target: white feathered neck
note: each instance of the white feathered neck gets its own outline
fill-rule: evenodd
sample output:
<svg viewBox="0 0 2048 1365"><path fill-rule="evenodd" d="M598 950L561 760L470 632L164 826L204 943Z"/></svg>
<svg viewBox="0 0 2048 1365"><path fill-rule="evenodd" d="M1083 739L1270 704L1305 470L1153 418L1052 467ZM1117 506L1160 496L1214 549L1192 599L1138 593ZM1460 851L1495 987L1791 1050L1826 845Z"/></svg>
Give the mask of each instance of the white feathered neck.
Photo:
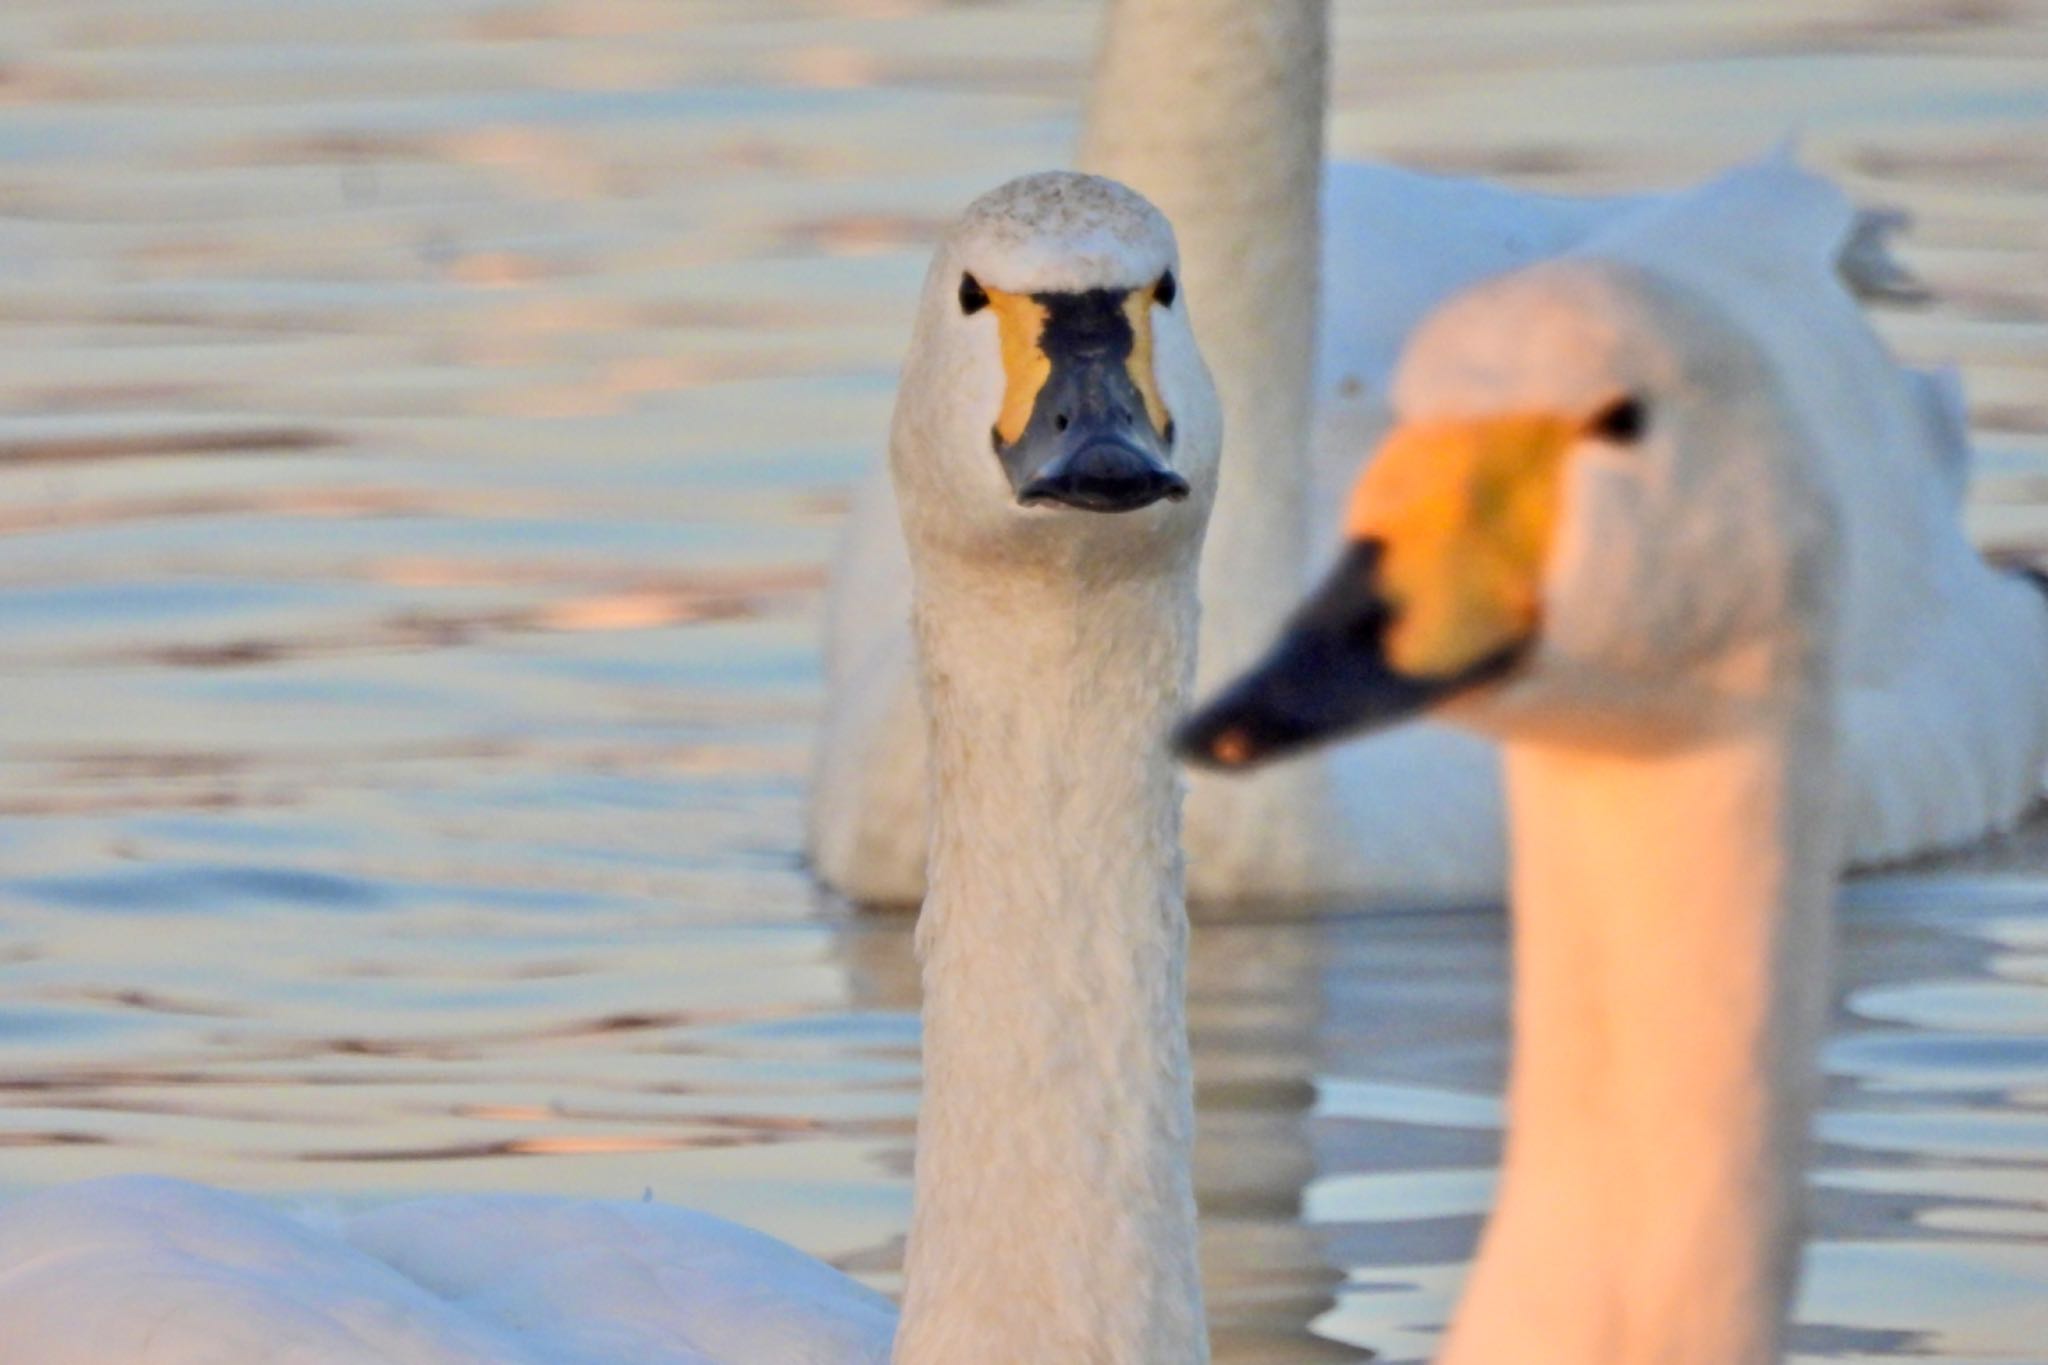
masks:
<svg viewBox="0 0 2048 1365"><path fill-rule="evenodd" d="M954 259L942 252L899 394L891 456L913 574L913 618L928 725L933 830L917 943L923 969L923 1073L905 1297L894 1359L901 1365L948 1365L994 1359L1121 1365L1199 1365L1208 1355L1198 1268L1192 1174L1193 1106L1185 1005L1187 934L1179 837L1181 779L1166 744L1191 690L1202 520L1213 492L1215 408L1184 325L1162 316L1156 333L1158 377L1181 427L1174 458L1194 487L1188 500L1117 514L1019 510L991 466L969 332L948 311Z"/></svg>
<svg viewBox="0 0 2048 1365"><path fill-rule="evenodd" d="M1176 583L1058 583L1006 577L977 581L961 563L921 584L916 603L937 792L928 893L917 933L924 978L924 1096L919 1123L906 1296L896 1358L903 1365L958 1365L1003 1342L1003 1358L1150 1365L1206 1360L1191 1174L1192 1106L1185 1015L1186 924L1179 876L1177 779L1162 746L1185 697L1194 629L1192 563Z"/></svg>

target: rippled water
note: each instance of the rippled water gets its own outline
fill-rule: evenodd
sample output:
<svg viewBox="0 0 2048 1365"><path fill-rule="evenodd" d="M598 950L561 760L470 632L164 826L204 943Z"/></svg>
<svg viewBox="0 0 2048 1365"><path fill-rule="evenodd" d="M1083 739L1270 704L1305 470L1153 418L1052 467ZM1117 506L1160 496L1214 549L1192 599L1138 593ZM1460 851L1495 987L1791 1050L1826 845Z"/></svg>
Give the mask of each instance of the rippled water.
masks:
<svg viewBox="0 0 2048 1365"><path fill-rule="evenodd" d="M915 979L904 922L855 916L813 892L796 857L822 563L845 490L876 447L926 241L947 212L1004 175L1067 158L1093 17L1074 5L762 0L9 0L0 18L0 1182L11 1188L136 1168L343 1200L463 1187L658 1195L744 1216L894 1287L916 1090ZM1989 456L1972 513L1988 541L2025 551L2048 529L2048 4L1885 0L1365 0L1340 6L1338 149L1567 187L1663 183L1748 152L1798 122L1815 159L1920 222L1908 252L1938 301L1885 323L1908 354L1963 363ZM1501 1055L1501 922L1486 914L1200 926L1194 963L1206 1238L1221 1360L1415 1358L1444 1312L1488 1195ZM2048 1360L2048 833L2036 828L1983 855L1853 887L1800 1350L1810 1359Z"/></svg>

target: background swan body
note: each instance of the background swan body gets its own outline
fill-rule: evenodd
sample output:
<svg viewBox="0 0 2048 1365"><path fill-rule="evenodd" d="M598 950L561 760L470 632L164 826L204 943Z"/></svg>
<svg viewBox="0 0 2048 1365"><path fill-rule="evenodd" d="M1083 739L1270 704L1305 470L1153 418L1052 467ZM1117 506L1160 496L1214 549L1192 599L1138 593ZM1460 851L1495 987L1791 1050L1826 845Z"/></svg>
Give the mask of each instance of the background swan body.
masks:
<svg viewBox="0 0 2048 1365"><path fill-rule="evenodd" d="M1594 198L1532 195L1469 180L1322 159L1326 7L1297 0L1116 0L1091 91L1082 162L1145 191L1174 220L1225 408L1228 452L1205 560L1200 678L1212 685L1249 660L1269 639L1275 607L1300 589L1358 460L1382 430L1393 362L1414 323L1457 290L1507 269L1625 239L1628 251L1698 277L1789 364L1809 367L1811 347L1837 354L1825 391L1803 389L1832 433L1824 454L1857 482L1844 512L1857 549L1844 667L1849 862L1869 866L1963 844L2014 823L2037 798L2048 757L2048 690L2035 685L2048 654L2048 612L2024 586L1982 565L1961 526L1970 444L1955 381L1901 368L1875 339L1849 291L1888 292L1899 277L1835 186L1777 154L1680 193ZM1426 723L1232 784L1197 776L1187 812L1191 895L1213 901L1291 898L1498 900L1505 883L1505 830L1496 747L1474 736ZM826 705L814 769L806 846L821 878L857 901L914 902L922 889L922 752L909 676L906 565L880 471L855 496L826 604ZM1897 608L1938 598L1942 615L1902 615Z"/></svg>
<svg viewBox="0 0 2048 1365"><path fill-rule="evenodd" d="M1614 256L1648 263L1711 290L1785 368L1849 494L1846 531L1857 549L1844 676L1849 858L1863 866L1963 844L2015 822L2036 799L2048 746L2048 615L2031 584L1985 565L1965 536L1960 516L1972 454L1955 379L1900 367L1882 348L1838 274L1842 250L1856 240L1858 216L1831 183L1776 155L1683 193L1609 200L1538 197L1382 167L1333 166L1328 188L1332 230L1325 245L1326 324L1318 354L1314 541L1328 544L1349 465L1385 425L1384 389L1406 330L1448 294L1499 271L1552 255ZM810 847L825 878L859 900L913 900L922 889L922 748L910 675L906 569L886 481L868 480L852 510L828 608L827 715L812 806ZM1489 741L1424 723L1331 754L1324 839L1353 846L1327 852L1305 888L1319 894L1496 898L1506 883L1498 756ZM1248 874L1241 884L1197 887L1221 898L1285 892Z"/></svg>
<svg viewBox="0 0 2048 1365"><path fill-rule="evenodd" d="M1018 1359L1197 1365L1207 1357L1192 1187L1192 1081L1185 1018L1186 926L1178 851L1179 783L1164 736L1187 702L1192 673L1196 565L1221 441L1214 394L1169 276L1178 266L1166 221L1130 190L1092 177L1060 174L1014 181L974 203L939 246L899 394L893 452L921 570L919 618L938 763L932 892L918 938L925 965L924 1074L904 1309L775 1239L710 1216L649 1204L506 1197L444 1197L303 1220L251 1199L162 1178L126 1178L58 1187L0 1206L0 1365L958 1365L1001 1341ZM996 453L988 433L1015 400L1033 421Z"/></svg>

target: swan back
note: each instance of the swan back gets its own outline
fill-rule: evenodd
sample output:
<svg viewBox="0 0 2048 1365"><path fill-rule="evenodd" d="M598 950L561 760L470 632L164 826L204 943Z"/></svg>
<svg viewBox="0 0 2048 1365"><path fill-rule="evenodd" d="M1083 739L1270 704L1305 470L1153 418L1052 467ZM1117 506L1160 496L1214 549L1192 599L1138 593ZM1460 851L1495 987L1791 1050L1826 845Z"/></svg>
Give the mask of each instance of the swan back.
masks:
<svg viewBox="0 0 2048 1365"><path fill-rule="evenodd" d="M460 1311L382 1263L250 1200L172 1180L125 1178L63 1187L12 1202L0 1217L0 1359L45 1365L208 1365L223 1361L391 1362L395 1365L552 1365L509 1332Z"/></svg>
<svg viewBox="0 0 2048 1365"><path fill-rule="evenodd" d="M10 1202L0 1216L0 1360L37 1365L198 1365L250 1361L394 1365L877 1365L887 1359L896 1314L886 1299L773 1238L701 1213L656 1204L524 1197L465 1196L404 1202L358 1214L292 1217L261 1201L161 1177L124 1177L65 1186Z"/></svg>

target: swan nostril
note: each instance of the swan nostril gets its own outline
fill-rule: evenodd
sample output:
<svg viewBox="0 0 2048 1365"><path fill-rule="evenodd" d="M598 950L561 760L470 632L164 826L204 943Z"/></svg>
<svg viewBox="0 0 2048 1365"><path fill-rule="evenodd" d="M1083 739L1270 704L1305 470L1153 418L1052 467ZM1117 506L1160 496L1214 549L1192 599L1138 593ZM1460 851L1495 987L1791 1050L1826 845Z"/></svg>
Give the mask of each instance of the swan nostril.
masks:
<svg viewBox="0 0 2048 1365"><path fill-rule="evenodd" d="M1166 423L1162 434L1165 444L1170 448L1174 443L1177 429L1174 421L1169 418Z"/></svg>
<svg viewBox="0 0 2048 1365"><path fill-rule="evenodd" d="M1063 432L1069 428L1070 420L1066 414L1060 414L1055 417L1054 423L1056 431Z"/></svg>

